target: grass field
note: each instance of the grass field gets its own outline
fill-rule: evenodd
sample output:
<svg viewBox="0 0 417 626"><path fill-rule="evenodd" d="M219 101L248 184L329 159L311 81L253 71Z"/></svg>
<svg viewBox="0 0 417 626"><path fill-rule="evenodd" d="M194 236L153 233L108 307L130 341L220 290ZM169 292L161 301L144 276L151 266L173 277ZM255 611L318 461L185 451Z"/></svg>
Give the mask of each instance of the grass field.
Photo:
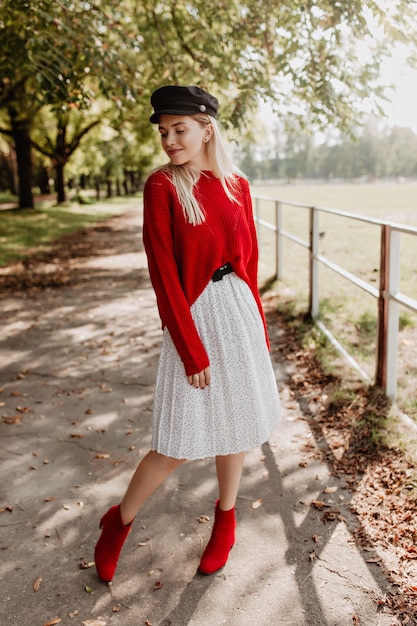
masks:
<svg viewBox="0 0 417 626"><path fill-rule="evenodd" d="M0 267L24 257L32 252L41 252L49 249L51 242L66 234L71 233L114 215L128 210L130 206L137 204L138 199L134 197L120 197L95 203L79 205L75 202L60 206L54 205L54 200L38 202L35 209L2 209L0 204ZM4 197L0 197L3 202L9 201Z"/></svg>
<svg viewBox="0 0 417 626"><path fill-rule="evenodd" d="M417 184L374 183L370 184L275 185L252 185L252 193L286 201L336 209L376 219L380 219L417 227ZM319 278L320 318L373 381L376 365L377 299L320 264ZM380 226L328 214L320 213L320 244L319 253L377 288L379 287L380 241ZM400 308L400 340L398 360L398 403L407 414L417 417L417 315L405 308ZM308 306L308 250L288 240L283 241L283 279L276 285L283 301L289 303L297 311L306 311ZM400 292L417 301L417 236L401 234ZM305 208L284 205L283 229L307 243L309 230L309 213ZM260 279L266 279L272 275L275 261L275 234L262 227L259 231L260 245ZM273 203L261 201L260 206L262 218L275 224Z"/></svg>

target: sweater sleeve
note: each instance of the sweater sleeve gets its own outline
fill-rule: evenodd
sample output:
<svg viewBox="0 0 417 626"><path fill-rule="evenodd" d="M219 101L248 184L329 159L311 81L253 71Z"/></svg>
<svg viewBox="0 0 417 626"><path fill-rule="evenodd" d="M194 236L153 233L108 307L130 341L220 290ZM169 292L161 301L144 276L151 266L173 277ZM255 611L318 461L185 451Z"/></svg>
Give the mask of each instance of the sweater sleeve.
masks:
<svg viewBox="0 0 417 626"><path fill-rule="evenodd" d="M172 219L171 215L172 189L169 180L161 175L150 177L145 185L144 194L144 214L143 239L148 261L148 265L151 281L156 295L158 308L163 326L167 327L179 355L184 365L186 375L194 375L209 366L209 359L193 320L190 309L182 287L174 254L174 248L172 234Z"/></svg>
<svg viewBox="0 0 417 626"><path fill-rule="evenodd" d="M260 314L263 322L265 333L266 342L269 350L270 346L265 316L260 298L258 284L258 264L259 256L258 252L257 233L254 219L252 202L249 184L246 179L242 179L243 195L247 221L249 227L252 243L252 251L248 261L246 269L249 279L249 285L257 303Z"/></svg>

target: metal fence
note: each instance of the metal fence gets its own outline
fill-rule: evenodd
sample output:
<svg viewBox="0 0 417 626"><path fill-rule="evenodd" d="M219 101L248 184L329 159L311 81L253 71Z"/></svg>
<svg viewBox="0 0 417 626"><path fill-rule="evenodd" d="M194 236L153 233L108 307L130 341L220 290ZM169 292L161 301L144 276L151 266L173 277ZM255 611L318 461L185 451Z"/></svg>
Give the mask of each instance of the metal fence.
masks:
<svg viewBox="0 0 417 626"><path fill-rule="evenodd" d="M378 323L375 374L375 383L383 388L389 398L394 399L397 391L397 369L399 322L399 310L400 304L417 314L417 300L400 292L401 234L413 235L417 237L417 228L382 220L375 219L329 208L287 201L259 195L253 194L255 202L255 218L258 225L275 232L275 270L273 278L283 279L283 238L287 239L309 250L309 300L308 311L315 323L334 345L364 377L368 378L360 366L342 346L318 317L319 313L319 268L322 264L378 300ZM378 288L319 254L320 218L321 212L364 222L380 229L380 247L379 284ZM297 207L309 211L309 240L306 241L282 229L284 207ZM261 202L274 203L275 224L269 222L261 217ZM262 238L259 245L262 249Z"/></svg>

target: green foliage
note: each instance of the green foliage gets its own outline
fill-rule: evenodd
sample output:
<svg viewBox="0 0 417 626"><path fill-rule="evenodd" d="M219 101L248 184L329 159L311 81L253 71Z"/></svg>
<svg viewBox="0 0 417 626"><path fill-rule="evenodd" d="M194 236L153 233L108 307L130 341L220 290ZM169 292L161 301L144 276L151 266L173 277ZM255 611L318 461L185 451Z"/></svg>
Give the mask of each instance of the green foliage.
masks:
<svg viewBox="0 0 417 626"><path fill-rule="evenodd" d="M290 3L277 0L213 1L194 0L190 2L148 0L142 3L131 0L104 0L100 3L81 0L3 0L0 10L0 110L7 111L8 118L0 127L0 132L9 133L17 145L20 185L30 186L30 156L27 145L29 137L57 169L62 186L63 168L84 138L100 121L111 121L121 136L115 152L132 160L131 150L124 142L122 127L126 124L137 145L153 144L148 123L150 93L163 83L197 83L219 95L222 122L231 127L242 127L261 99L270 100L282 118L290 115L298 119L301 126L326 127L329 123L347 131L367 98L376 99L383 94L377 80L380 63L388 47L387 42L411 40L417 33L412 13L416 3L401 0L385 11L373 0L309 3L294 0ZM56 116L53 134L42 127L46 107L46 117L52 112ZM368 60L359 62L359 41L367 40ZM142 168L152 163L152 156L143 149L139 159ZM296 153L288 164L288 174L292 176L296 168ZM34 120L39 124L38 133L34 132Z"/></svg>

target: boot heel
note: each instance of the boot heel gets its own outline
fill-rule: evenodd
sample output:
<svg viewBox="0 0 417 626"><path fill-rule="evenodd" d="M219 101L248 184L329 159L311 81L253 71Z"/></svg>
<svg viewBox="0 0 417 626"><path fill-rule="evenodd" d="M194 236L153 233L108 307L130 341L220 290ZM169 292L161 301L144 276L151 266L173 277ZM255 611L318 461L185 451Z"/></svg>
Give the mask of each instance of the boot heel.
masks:
<svg viewBox="0 0 417 626"><path fill-rule="evenodd" d="M101 518L99 526L102 532L95 548L95 563L98 575L104 582L110 582L113 578L115 572L122 547L132 527L133 520L129 525L125 526L122 521L120 511L120 506L117 505L110 508L105 515Z"/></svg>
<svg viewBox="0 0 417 626"><path fill-rule="evenodd" d="M211 575L222 569L228 560L229 554L235 542L235 530L236 524L234 507L228 511L222 511L219 507L219 501L217 501L215 511L215 519L210 539L203 554L198 568L198 572L205 575Z"/></svg>

